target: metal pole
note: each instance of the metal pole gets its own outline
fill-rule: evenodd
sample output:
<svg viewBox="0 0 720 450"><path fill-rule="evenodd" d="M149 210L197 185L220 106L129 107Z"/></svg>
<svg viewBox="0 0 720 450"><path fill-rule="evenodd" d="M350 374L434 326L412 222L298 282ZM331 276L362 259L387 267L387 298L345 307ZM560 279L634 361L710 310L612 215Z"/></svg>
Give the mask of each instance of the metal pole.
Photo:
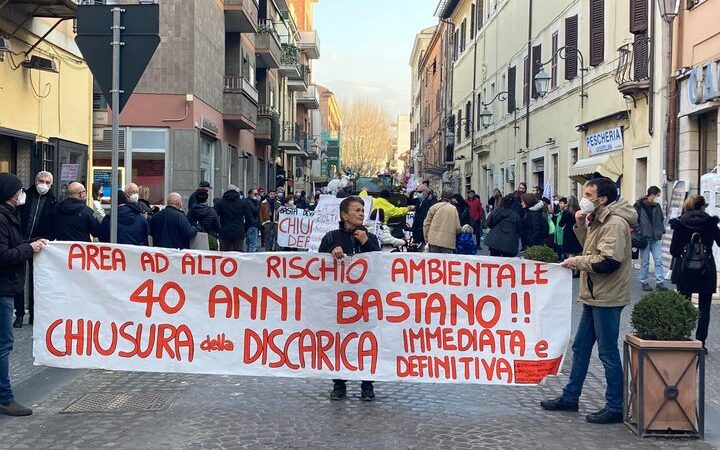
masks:
<svg viewBox="0 0 720 450"><path fill-rule="evenodd" d="M117 243L117 223L118 189L119 144L120 88L120 47L124 44L120 41L121 37L121 15L124 9L116 7L112 9L113 18L112 35L112 40L111 44L113 57L112 84L111 94L112 98L112 145L111 200L111 221L110 238L112 243Z"/></svg>

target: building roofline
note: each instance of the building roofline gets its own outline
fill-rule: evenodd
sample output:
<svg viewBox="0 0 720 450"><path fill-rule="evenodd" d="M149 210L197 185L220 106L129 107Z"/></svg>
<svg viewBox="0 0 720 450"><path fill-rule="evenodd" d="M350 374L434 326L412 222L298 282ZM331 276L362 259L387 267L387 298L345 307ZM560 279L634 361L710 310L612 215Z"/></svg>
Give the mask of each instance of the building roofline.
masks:
<svg viewBox="0 0 720 450"><path fill-rule="evenodd" d="M438 4L435 11L435 16L444 19L448 19L453 12L457 6L460 0L439 0Z"/></svg>

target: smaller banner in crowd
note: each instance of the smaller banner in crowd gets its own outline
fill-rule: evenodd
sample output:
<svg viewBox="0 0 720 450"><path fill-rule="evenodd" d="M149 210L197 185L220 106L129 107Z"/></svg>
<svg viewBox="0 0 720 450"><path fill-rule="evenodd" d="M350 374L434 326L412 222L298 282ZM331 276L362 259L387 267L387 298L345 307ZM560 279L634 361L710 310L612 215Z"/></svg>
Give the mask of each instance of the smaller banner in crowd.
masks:
<svg viewBox="0 0 720 450"><path fill-rule="evenodd" d="M113 370L353 379L362 380L493 384L535 384L560 370L570 337L572 282L570 271L557 265L517 259L419 253L368 253L337 260L328 255L294 252L244 254L85 243L53 242L35 257L35 316L33 352L36 364L68 368L97 368Z"/></svg>
<svg viewBox="0 0 720 450"><path fill-rule="evenodd" d="M305 249L309 248L313 225L313 216L315 212L297 208L282 207L279 211L277 242L279 247Z"/></svg>

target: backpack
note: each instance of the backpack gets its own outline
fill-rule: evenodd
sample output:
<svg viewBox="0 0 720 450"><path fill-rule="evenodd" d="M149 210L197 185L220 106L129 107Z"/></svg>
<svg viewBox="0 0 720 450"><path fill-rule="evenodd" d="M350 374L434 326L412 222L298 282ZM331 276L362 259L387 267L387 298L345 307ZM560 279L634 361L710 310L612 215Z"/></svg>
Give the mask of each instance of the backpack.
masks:
<svg viewBox="0 0 720 450"><path fill-rule="evenodd" d="M702 277L706 275L708 269L707 258L707 250L703 242L699 233L696 232L691 235L690 241L686 245L683 251L680 269L682 276L697 277Z"/></svg>

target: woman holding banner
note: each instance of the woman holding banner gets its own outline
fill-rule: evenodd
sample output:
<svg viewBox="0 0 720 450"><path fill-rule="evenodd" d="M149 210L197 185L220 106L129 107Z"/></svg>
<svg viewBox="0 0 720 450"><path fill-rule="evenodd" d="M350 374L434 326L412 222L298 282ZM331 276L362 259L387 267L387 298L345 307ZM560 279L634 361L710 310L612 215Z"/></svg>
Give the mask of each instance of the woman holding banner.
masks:
<svg viewBox="0 0 720 450"><path fill-rule="evenodd" d="M323 237L319 249L319 253L330 253L337 259L341 259L347 256L352 256L358 253L381 251L378 239L374 234L370 233L364 225L364 201L359 196L351 196L344 199L339 206L341 219L337 230L330 231ZM346 380L335 379L331 396L331 400L342 400L346 398ZM362 381L361 388L361 401L373 401L375 397L372 381Z"/></svg>

